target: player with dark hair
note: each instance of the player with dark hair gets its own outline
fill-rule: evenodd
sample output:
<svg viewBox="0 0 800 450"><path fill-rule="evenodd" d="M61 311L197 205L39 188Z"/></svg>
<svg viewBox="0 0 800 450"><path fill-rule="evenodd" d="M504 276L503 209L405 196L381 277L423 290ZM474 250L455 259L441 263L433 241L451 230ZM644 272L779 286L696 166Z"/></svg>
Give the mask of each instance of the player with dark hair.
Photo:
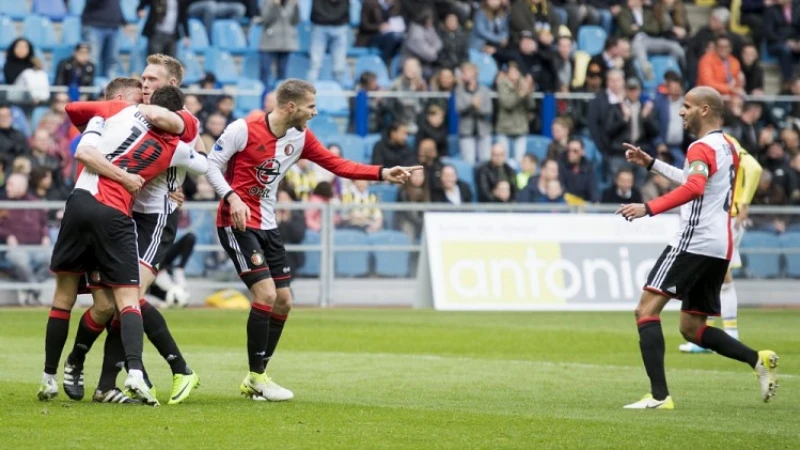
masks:
<svg viewBox="0 0 800 450"><path fill-rule="evenodd" d="M762 400L767 403L774 395L778 386L776 371L778 356L771 350L755 351L719 329L705 325L707 318L720 315L720 292L734 249L730 210L732 203L739 159L733 145L726 138L721 129L724 109L722 98L714 88L697 87L687 93L680 113L687 131L700 138L689 146L683 171L651 157L637 147L627 144L626 159L656 172L681 185L670 193L644 204L626 204L616 211L628 221L665 212L680 206L681 228L657 261L649 275L635 313L640 339L641 354L651 385L651 391L642 400L625 406L626 409L674 409L674 403L668 391L664 365L665 345L660 318L661 311L672 298L681 300L680 331L685 339L729 358L744 362L754 369L760 384Z"/></svg>
<svg viewBox="0 0 800 450"><path fill-rule="evenodd" d="M300 158L308 159L340 177L390 182L404 184L413 170L422 170L421 166L388 168L360 164L337 157L323 146L305 124L317 114L315 102L316 91L312 85L299 79L287 79L277 89L277 106L270 114L258 113L231 123L222 134L209 156L208 180L222 198L218 209L217 224L221 244L232 260L242 280L252 293L253 301L247 324L247 350L250 370L240 387L243 394L258 400L283 401L291 399L294 393L272 382L264 371L277 346L292 304L292 295L290 289L291 270L286 260L285 248L276 224L275 211L276 194L281 180L292 165Z"/></svg>

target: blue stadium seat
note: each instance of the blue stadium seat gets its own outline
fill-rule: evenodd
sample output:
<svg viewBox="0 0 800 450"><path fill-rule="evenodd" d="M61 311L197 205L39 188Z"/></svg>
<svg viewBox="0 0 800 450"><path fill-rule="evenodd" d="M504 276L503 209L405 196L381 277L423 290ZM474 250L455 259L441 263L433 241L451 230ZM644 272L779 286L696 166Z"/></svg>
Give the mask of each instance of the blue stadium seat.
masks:
<svg viewBox="0 0 800 450"><path fill-rule="evenodd" d="M257 24L249 27L247 35L248 48L253 51L258 51L260 43L261 35L263 28L261 24Z"/></svg>
<svg viewBox="0 0 800 450"><path fill-rule="evenodd" d="M334 78L332 55L326 54L323 60L319 76L319 81L333 81L338 83L341 81L340 86L349 88L353 86L353 79L348 65L346 65L343 80L338 80Z"/></svg>
<svg viewBox="0 0 800 450"><path fill-rule="evenodd" d="M82 41L81 30L81 22L80 17L72 16L64 17L62 24L62 44L67 45L74 46Z"/></svg>
<svg viewBox="0 0 800 450"><path fill-rule="evenodd" d="M653 91L663 82L665 73L670 70L672 70L681 73L680 67L677 62L672 56L664 55L657 55L655 56L650 56L648 59L652 67L654 77L650 80L645 80L643 88L644 87L645 92Z"/></svg>
<svg viewBox="0 0 800 450"><path fill-rule="evenodd" d="M197 19L188 19L190 39L190 46L193 51L203 53L209 48L208 34L202 22Z"/></svg>
<svg viewBox="0 0 800 450"><path fill-rule="evenodd" d="M261 79L261 75L260 70L261 68L260 53L254 51L250 51L245 55L243 65L243 75L245 78L256 79ZM271 86L267 86L268 90Z"/></svg>
<svg viewBox="0 0 800 450"><path fill-rule="evenodd" d="M545 136L537 135L528 135L526 139L526 153L534 154L541 163L546 158L547 152L548 147L552 140L552 139Z"/></svg>
<svg viewBox="0 0 800 450"><path fill-rule="evenodd" d="M286 78L298 78L303 79L307 78L308 72L310 68L310 61L307 55L299 53L293 53L288 56Z"/></svg>
<svg viewBox="0 0 800 450"><path fill-rule="evenodd" d="M397 202L398 198L399 190L398 186L392 184L384 183L378 183L370 186L370 192L375 194L378 199L379 203L393 203Z"/></svg>
<svg viewBox="0 0 800 450"><path fill-rule="evenodd" d="M402 70L402 62L403 60L402 55L399 54L394 57L390 63L389 72L390 78L394 79L398 77Z"/></svg>
<svg viewBox="0 0 800 450"><path fill-rule="evenodd" d="M31 14L29 7L28 1L16 0L2 0L0 3L0 15L6 16L14 20L23 20Z"/></svg>
<svg viewBox="0 0 800 450"><path fill-rule="evenodd" d="M351 27L355 28L359 27L360 23L362 4L362 0L350 0L349 12L350 18L350 23Z"/></svg>
<svg viewBox="0 0 800 450"><path fill-rule="evenodd" d="M13 104L10 108L12 115L12 126L18 130L22 132L27 136L31 136L31 130L25 112L19 107Z"/></svg>
<svg viewBox="0 0 800 450"><path fill-rule="evenodd" d="M213 73L216 77L218 82L222 84L235 84L240 77L234 60L230 53L212 47L207 50L205 55L204 66L205 71Z"/></svg>
<svg viewBox="0 0 800 450"><path fill-rule="evenodd" d="M311 120L309 127L316 136L331 136L340 134L341 132L339 125L335 118L327 114L321 114Z"/></svg>
<svg viewBox="0 0 800 450"><path fill-rule="evenodd" d="M800 278L800 253L785 253L784 255L786 266L786 276L794 278ZM780 236L781 247L785 250L800 251L800 231L787 231Z"/></svg>
<svg viewBox="0 0 800 450"><path fill-rule="evenodd" d="M140 36L129 56L129 73L140 74L143 72L146 65L147 51L147 38L143 36Z"/></svg>
<svg viewBox="0 0 800 450"><path fill-rule="evenodd" d="M311 11L312 9L313 0L298 0L298 5L300 20L302 22L310 22Z"/></svg>
<svg viewBox="0 0 800 450"><path fill-rule="evenodd" d="M320 251L304 251L305 259L303 266L298 269L298 275L306 277L318 277L320 273L321 260ZM306 230L304 238L301 244L304 245L320 245L321 239L319 232L312 230Z"/></svg>
<svg viewBox="0 0 800 450"><path fill-rule="evenodd" d="M355 63L354 81L358 81L362 73L368 71L372 72L376 75L379 86L386 88L390 86L392 82L385 64L381 58L375 55L365 55L358 58Z"/></svg>
<svg viewBox="0 0 800 450"><path fill-rule="evenodd" d="M237 89L252 91L256 91L259 93L255 94L237 95L235 100L237 108L248 112L255 110L260 110L262 106L262 95L264 91L264 85L258 80L240 78L237 84Z"/></svg>
<svg viewBox="0 0 800 450"><path fill-rule="evenodd" d="M33 0L33 13L47 17L54 21L61 21L67 16L68 12L64 0Z"/></svg>
<svg viewBox="0 0 800 450"><path fill-rule="evenodd" d="M332 115L345 117L349 116L349 103L345 93L341 86L336 81L324 81L320 80L315 83L315 87L317 91L317 108L320 113L327 113Z"/></svg>
<svg viewBox="0 0 800 450"><path fill-rule="evenodd" d="M585 157L591 161L596 162L601 158L599 151L593 140L589 137L583 137L582 140L585 152Z"/></svg>
<svg viewBox="0 0 800 450"><path fill-rule="evenodd" d="M359 58L357 57L373 54L373 49L366 47L356 47L355 42L357 33L357 29L353 28L349 28L347 32L346 38L347 52L346 56L350 58Z"/></svg>
<svg viewBox="0 0 800 450"><path fill-rule="evenodd" d="M48 106L38 106L33 110L31 120L31 128L35 130L38 128L38 125L44 115L50 110Z"/></svg>
<svg viewBox="0 0 800 450"><path fill-rule="evenodd" d="M43 50L50 50L58 44L51 20L45 17L37 15L30 15L24 19L23 23L22 34L32 43L35 48Z"/></svg>
<svg viewBox="0 0 800 450"><path fill-rule="evenodd" d="M180 44L178 51L178 57L183 64L185 69L184 83L189 84L199 83L204 77L205 73L195 53L189 49L181 45Z"/></svg>
<svg viewBox="0 0 800 450"><path fill-rule="evenodd" d="M334 256L335 275L338 277L358 277L367 275L369 272L369 253L365 251L341 251L337 249ZM369 245L367 234L361 231L341 229L337 229L333 233L334 246Z"/></svg>
<svg viewBox="0 0 800 450"><path fill-rule="evenodd" d="M410 251L374 251L373 253L375 260L375 273L380 276L401 278L409 276L410 266ZM369 244L375 246L404 246L411 245L409 238L405 233L398 231L384 230L369 235Z"/></svg>
<svg viewBox="0 0 800 450"><path fill-rule="evenodd" d="M4 52L17 37L16 27L10 18L5 16L0 16L0 46L3 50L3 54L6 54Z"/></svg>
<svg viewBox="0 0 800 450"><path fill-rule="evenodd" d="M365 146L366 160L371 162L373 150L376 144L382 139L382 135L379 133L375 133L369 134L363 137Z"/></svg>
<svg viewBox="0 0 800 450"><path fill-rule="evenodd" d="M139 0L121 0L121 5L123 16L128 23L136 23L139 19L137 11Z"/></svg>
<svg viewBox="0 0 800 450"><path fill-rule="evenodd" d="M341 147L342 151L342 157L351 160L361 163L367 163L364 139L362 137L354 134L341 134L339 135L329 135L325 141L328 146L335 143Z"/></svg>
<svg viewBox="0 0 800 450"><path fill-rule="evenodd" d="M298 51L302 53L308 53L310 46L311 37L313 26L310 22L306 21L302 21L298 26L298 37L299 47Z"/></svg>
<svg viewBox="0 0 800 450"><path fill-rule="evenodd" d="M68 10L70 16L75 16L80 17L84 9L86 0L68 0Z"/></svg>
<svg viewBox="0 0 800 450"><path fill-rule="evenodd" d="M74 46L70 45L61 45L54 48L52 52L52 60L51 69L53 77L53 81L55 78L55 73L57 69L60 62L72 56L74 52Z"/></svg>
<svg viewBox="0 0 800 450"><path fill-rule="evenodd" d="M212 26L212 30L211 34L212 38L211 43L219 49L227 51L233 54L243 54L248 51L247 43L244 32L240 24L234 20L222 19L224 20L215 20Z"/></svg>
<svg viewBox="0 0 800 450"><path fill-rule="evenodd" d="M497 62L490 55L480 52L470 51L470 61L476 65L478 70L478 79L480 84L487 86L493 86L498 72Z"/></svg>
<svg viewBox="0 0 800 450"><path fill-rule="evenodd" d="M593 56L594 56L602 52L607 38L607 34L603 27L591 25L582 25L578 31L578 49L586 52Z"/></svg>
<svg viewBox="0 0 800 450"><path fill-rule="evenodd" d="M750 277L761 278L774 278L780 275L780 254L751 253L743 252L743 256L747 259L747 272ZM748 231L743 238L740 247L741 249L756 248L777 249L781 249L781 242L774 233L762 231Z"/></svg>
<svg viewBox="0 0 800 450"><path fill-rule="evenodd" d="M455 135L448 135L448 156L452 158L460 157L460 145L459 136Z"/></svg>
<svg viewBox="0 0 800 450"><path fill-rule="evenodd" d="M121 54L129 54L133 52L136 46L137 41L135 37L128 34L129 33L121 32L118 35L119 49Z"/></svg>
<svg viewBox="0 0 800 450"><path fill-rule="evenodd" d="M445 158L441 158L443 164L454 166L457 172L458 179L468 184L474 188L475 184L474 166L468 162L458 158L447 157Z"/></svg>

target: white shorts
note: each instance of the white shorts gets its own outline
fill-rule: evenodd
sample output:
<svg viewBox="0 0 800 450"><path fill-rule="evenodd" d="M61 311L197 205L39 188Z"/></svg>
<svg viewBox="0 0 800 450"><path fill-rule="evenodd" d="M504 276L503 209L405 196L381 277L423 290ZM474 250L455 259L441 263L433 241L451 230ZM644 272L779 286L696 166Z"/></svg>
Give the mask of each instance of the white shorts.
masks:
<svg viewBox="0 0 800 450"><path fill-rule="evenodd" d="M733 254L730 263L730 268L733 269L740 268L742 265L741 259L739 251L739 247L746 229L742 223L738 228L732 225L733 237Z"/></svg>

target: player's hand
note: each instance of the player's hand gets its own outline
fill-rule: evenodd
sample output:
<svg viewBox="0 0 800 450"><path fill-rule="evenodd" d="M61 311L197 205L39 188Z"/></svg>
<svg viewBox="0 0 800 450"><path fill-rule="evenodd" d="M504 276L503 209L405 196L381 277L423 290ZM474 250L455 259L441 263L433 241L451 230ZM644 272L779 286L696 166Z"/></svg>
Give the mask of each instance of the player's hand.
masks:
<svg viewBox="0 0 800 450"><path fill-rule="evenodd" d="M139 175L135 174L127 173L123 180L122 184L127 191L132 194L137 194L145 184L144 178Z"/></svg>
<svg viewBox="0 0 800 450"><path fill-rule="evenodd" d="M615 214L624 216L622 217L631 222L636 219L643 217L647 215L646 209L644 204L638 203L634 203L632 204L624 204L617 210Z"/></svg>
<svg viewBox="0 0 800 450"><path fill-rule="evenodd" d="M423 166L410 166L412 167L394 166L396 167L382 169L382 180L401 185L406 183L410 177L412 172L423 169Z"/></svg>
<svg viewBox="0 0 800 450"><path fill-rule="evenodd" d="M186 199L183 191L180 187L175 191L170 193L169 195L170 199L176 203L178 208L182 207Z"/></svg>
<svg viewBox="0 0 800 450"><path fill-rule="evenodd" d="M643 167L647 167L651 162L654 159L639 147L628 143L623 143L624 148L626 149L625 156L626 160L630 163Z"/></svg>
<svg viewBox="0 0 800 450"><path fill-rule="evenodd" d="M251 216L251 213L249 208L235 192L228 197L228 202L230 206L231 216L235 230L246 231L247 224Z"/></svg>

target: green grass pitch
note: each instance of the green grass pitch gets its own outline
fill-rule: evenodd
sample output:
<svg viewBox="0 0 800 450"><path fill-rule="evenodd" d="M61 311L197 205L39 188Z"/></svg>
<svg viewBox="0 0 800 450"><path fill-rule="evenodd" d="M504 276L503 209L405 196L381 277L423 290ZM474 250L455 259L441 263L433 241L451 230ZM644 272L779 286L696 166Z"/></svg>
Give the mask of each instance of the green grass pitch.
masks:
<svg viewBox="0 0 800 450"><path fill-rule="evenodd" d="M739 321L743 339L755 348L770 348L780 353L780 390L771 404L761 403L756 380L747 366L715 355L679 355L676 312L664 315L669 386L677 407L674 411L623 411L621 405L638 400L650 387L639 357L638 339L632 313L450 313L408 310L295 310L269 370L277 382L295 391L295 399L288 403L252 402L238 395L238 386L246 372L245 311L184 310L164 312L189 363L201 376L201 386L184 405L166 406L171 380L168 367L148 343L144 358L164 403L160 408L70 402L61 391L58 400L43 404L35 398L42 370L46 310L6 310L0 311L0 449L85 448L190 448L194 449L299 448L319 449L340 448L672 448L779 449L800 447L800 310L744 310ZM97 383L103 336L88 357L86 373L87 398ZM74 313L66 355L77 327L78 312Z"/></svg>

